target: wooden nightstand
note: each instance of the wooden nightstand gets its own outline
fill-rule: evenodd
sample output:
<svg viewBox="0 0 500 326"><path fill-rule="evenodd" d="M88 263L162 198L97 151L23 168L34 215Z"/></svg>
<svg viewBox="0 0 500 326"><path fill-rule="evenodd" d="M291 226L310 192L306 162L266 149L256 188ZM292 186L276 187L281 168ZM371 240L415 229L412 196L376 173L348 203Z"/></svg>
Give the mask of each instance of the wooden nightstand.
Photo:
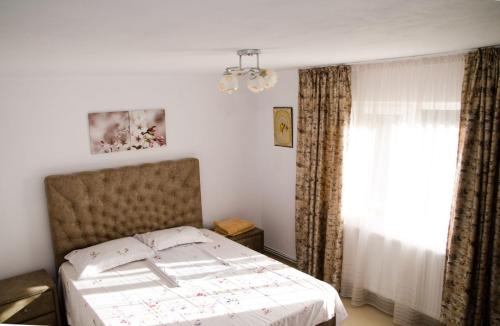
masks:
<svg viewBox="0 0 500 326"><path fill-rule="evenodd" d="M227 238L239 243L254 250L262 253L264 249L264 230L257 228L255 228L247 232L234 236L227 236Z"/></svg>
<svg viewBox="0 0 500 326"><path fill-rule="evenodd" d="M36 271L0 281L0 323L20 324L41 325L47 325L54 326L59 325L59 313L57 301L57 290L50 276L43 270Z"/></svg>

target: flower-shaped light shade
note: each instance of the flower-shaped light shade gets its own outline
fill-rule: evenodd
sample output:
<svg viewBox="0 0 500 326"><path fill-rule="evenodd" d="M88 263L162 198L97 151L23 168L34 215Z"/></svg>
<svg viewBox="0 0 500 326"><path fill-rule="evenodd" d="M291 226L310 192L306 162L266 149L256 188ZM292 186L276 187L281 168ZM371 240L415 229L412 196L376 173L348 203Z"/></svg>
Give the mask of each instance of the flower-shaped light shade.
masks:
<svg viewBox="0 0 500 326"><path fill-rule="evenodd" d="M259 56L262 50L258 49L241 49L236 52L239 57L239 66L226 67L224 74L218 84L219 90L225 93L230 94L238 90L238 78L247 78L247 86L249 90L255 93L261 92L266 89L274 87L277 82L277 74L273 71L269 69L261 69L259 63ZM242 66L242 57L248 57L246 56L255 58L255 66Z"/></svg>
<svg viewBox="0 0 500 326"><path fill-rule="evenodd" d="M231 94L236 91L238 90L238 78L232 74L228 73L224 73L224 74L221 78L218 84L218 89L222 92L226 93L227 94Z"/></svg>
<svg viewBox="0 0 500 326"><path fill-rule="evenodd" d="M267 69L262 69L260 72L260 76L262 76L264 80L264 88L267 89L274 87L276 85L277 81L278 80L277 75L273 70Z"/></svg>
<svg viewBox="0 0 500 326"><path fill-rule="evenodd" d="M254 76L249 78L247 82L247 86L249 90L255 93L257 93L263 91L265 88L265 82L264 78L260 75L256 75Z"/></svg>

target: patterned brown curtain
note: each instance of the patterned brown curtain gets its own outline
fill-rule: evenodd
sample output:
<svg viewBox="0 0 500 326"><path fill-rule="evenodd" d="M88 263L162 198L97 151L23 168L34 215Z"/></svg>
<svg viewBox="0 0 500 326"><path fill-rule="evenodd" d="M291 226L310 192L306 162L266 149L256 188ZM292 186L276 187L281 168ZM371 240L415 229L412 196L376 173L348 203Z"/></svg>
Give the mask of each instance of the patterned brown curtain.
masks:
<svg viewBox="0 0 500 326"><path fill-rule="evenodd" d="M345 126L349 123L351 108L351 68L348 65L313 69L299 70L299 101L296 191L296 249L299 269L327 282L340 289L343 242L342 222L340 214L343 142Z"/></svg>
<svg viewBox="0 0 500 326"><path fill-rule="evenodd" d="M498 218L500 211L500 149L500 48L485 48L467 55L462 97L456 189L449 237L442 303L441 319L447 325L500 325L500 222Z"/></svg>

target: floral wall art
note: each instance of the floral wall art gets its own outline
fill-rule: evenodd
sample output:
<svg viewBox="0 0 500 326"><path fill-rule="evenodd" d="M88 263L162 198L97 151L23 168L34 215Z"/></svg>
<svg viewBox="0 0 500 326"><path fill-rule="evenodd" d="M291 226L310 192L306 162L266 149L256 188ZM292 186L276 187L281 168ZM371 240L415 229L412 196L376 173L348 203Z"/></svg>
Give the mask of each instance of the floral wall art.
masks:
<svg viewBox="0 0 500 326"><path fill-rule="evenodd" d="M90 113L88 116L89 120L89 128L92 154L114 152L126 150L130 148L129 115L129 111L120 111L117 112Z"/></svg>
<svg viewBox="0 0 500 326"><path fill-rule="evenodd" d="M135 110L129 112L130 122L130 126L131 146L135 149L145 149L166 146L165 110L161 109L154 109L152 110Z"/></svg>
<svg viewBox="0 0 500 326"><path fill-rule="evenodd" d="M89 113L88 117L89 121L89 126L91 153L94 154L153 148L166 146L165 109L150 109L148 110L140 110L109 112Z"/></svg>
<svg viewBox="0 0 500 326"><path fill-rule="evenodd" d="M288 147L293 148L293 116L291 107L273 107L274 129L274 142L275 146Z"/></svg>

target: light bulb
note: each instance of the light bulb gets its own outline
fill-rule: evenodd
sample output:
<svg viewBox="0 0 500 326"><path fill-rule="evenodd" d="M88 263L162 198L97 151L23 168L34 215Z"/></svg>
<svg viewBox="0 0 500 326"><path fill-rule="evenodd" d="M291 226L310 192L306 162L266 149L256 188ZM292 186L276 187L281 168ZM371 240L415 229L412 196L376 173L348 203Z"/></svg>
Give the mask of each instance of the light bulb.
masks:
<svg viewBox="0 0 500 326"><path fill-rule="evenodd" d="M231 94L237 91L238 89L238 81L237 77L228 72L224 73L220 80L218 84L218 89L222 92L226 93L227 94Z"/></svg>
<svg viewBox="0 0 500 326"><path fill-rule="evenodd" d="M247 84L248 89L253 92L256 93L260 92L264 90L264 86L265 82L263 77L259 75L255 75L255 76L252 77L252 76L248 79Z"/></svg>
<svg viewBox="0 0 500 326"><path fill-rule="evenodd" d="M275 86L277 82L277 74L273 70L267 69L263 69L260 73L264 80L264 88L267 89L271 88Z"/></svg>

